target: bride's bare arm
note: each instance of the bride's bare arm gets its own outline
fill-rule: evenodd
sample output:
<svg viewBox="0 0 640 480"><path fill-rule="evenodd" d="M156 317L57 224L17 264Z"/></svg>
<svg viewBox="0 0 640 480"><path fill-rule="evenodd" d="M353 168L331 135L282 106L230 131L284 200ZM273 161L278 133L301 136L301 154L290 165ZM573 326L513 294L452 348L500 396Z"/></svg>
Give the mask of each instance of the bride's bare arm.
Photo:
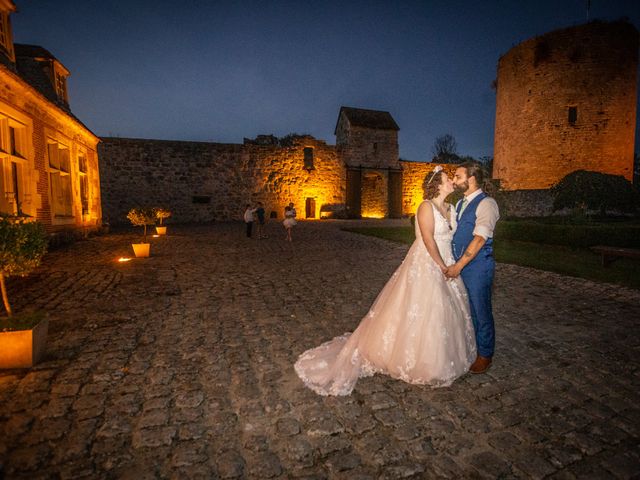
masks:
<svg viewBox="0 0 640 480"><path fill-rule="evenodd" d="M424 202L418 207L417 215L418 223L424 244L429 254L444 273L447 268L441 256L434 238L434 232L435 222L433 208L429 202Z"/></svg>

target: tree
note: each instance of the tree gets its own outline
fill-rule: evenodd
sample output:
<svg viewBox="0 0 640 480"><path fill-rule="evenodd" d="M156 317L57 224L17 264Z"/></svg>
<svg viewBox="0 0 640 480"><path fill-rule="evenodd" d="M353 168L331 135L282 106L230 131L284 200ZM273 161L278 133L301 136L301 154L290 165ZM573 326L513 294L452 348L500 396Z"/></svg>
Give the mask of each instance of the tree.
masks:
<svg viewBox="0 0 640 480"><path fill-rule="evenodd" d="M613 210L626 213L634 212L638 204L639 195L637 189L627 180L623 176L619 176L584 170L579 170L566 175L552 190L555 196L553 209L558 210L564 208L570 208L584 213L588 210L598 210L603 216L608 211Z"/></svg>
<svg viewBox="0 0 640 480"><path fill-rule="evenodd" d="M168 218L172 215L171 211L163 207L154 207L153 211L156 218L159 222L160 225L162 225L163 220Z"/></svg>
<svg viewBox="0 0 640 480"><path fill-rule="evenodd" d="M143 237L143 243L146 243L147 227L149 225L154 225L156 218L155 210L153 208L143 207L134 207L128 212L127 217L134 226L143 226L144 230Z"/></svg>
<svg viewBox="0 0 640 480"><path fill-rule="evenodd" d="M47 234L40 223L28 221L26 217L11 217L0 217L0 288L5 308L8 316L12 317L12 311L9 301L6 288L6 278L12 276L26 276L39 265L47 249Z"/></svg>
<svg viewBox="0 0 640 480"><path fill-rule="evenodd" d="M487 178L491 178L493 175L493 156L483 156L478 159L478 160L483 166L487 174Z"/></svg>
<svg viewBox="0 0 640 480"><path fill-rule="evenodd" d="M440 163L461 163L461 157L457 155L457 143L454 137L449 134L444 134L435 139L432 149L433 157L432 161Z"/></svg>

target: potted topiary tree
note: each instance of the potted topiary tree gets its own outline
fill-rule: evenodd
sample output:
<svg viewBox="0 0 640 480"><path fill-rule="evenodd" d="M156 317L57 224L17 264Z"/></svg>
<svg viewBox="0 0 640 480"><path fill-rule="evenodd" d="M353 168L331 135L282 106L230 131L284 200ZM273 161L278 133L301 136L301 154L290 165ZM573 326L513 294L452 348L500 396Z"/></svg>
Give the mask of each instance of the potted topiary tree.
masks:
<svg viewBox="0 0 640 480"><path fill-rule="evenodd" d="M136 257L149 257L150 249L150 245L147 241L147 225L151 225L155 224L155 216L153 208L139 207L135 207L128 212L127 217L134 226L141 226L144 228L143 239L143 243L132 244L133 249Z"/></svg>
<svg viewBox="0 0 640 480"><path fill-rule="evenodd" d="M158 235L165 235L167 227L162 225L163 220L170 217L172 213L171 211L162 207L155 207L154 210L155 216L159 223L156 227L156 231Z"/></svg>
<svg viewBox="0 0 640 480"><path fill-rule="evenodd" d="M48 320L43 312L26 312L14 316L8 297L6 285L6 278L13 276L26 276L39 265L47 249L47 234L40 223L32 221L30 217L20 216L2 216L0 220L0 288L7 317L0 319L0 368L23 368L33 366L44 355L48 330Z"/></svg>

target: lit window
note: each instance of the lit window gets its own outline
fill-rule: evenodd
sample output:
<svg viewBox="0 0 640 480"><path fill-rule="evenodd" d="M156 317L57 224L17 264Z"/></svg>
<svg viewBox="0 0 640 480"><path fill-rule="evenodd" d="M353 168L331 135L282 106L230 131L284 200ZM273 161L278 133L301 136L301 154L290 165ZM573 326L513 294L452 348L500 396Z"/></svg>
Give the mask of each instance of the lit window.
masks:
<svg viewBox="0 0 640 480"><path fill-rule="evenodd" d="M14 156L24 158L23 152L23 148L24 142L21 134L22 132L18 130L13 126L9 126L9 153Z"/></svg>
<svg viewBox="0 0 640 480"><path fill-rule="evenodd" d="M72 216L72 196L70 171L69 150L67 147L59 143L50 141L48 144L49 174L52 212L54 216Z"/></svg>
<svg viewBox="0 0 640 480"><path fill-rule="evenodd" d="M4 213L17 214L24 212L24 203L26 198L24 181L26 157L25 149L26 141L26 126L9 117L0 116L0 186L1 190L0 199L0 212Z"/></svg>
<svg viewBox="0 0 640 480"><path fill-rule="evenodd" d="M82 214L84 215L89 213L88 179L87 176L87 164L86 157L81 155L78 158L79 186L80 186L80 195L82 210Z"/></svg>
<svg viewBox="0 0 640 480"><path fill-rule="evenodd" d="M56 73L55 78L55 82L56 92L60 100L67 102L67 94L66 77L60 73Z"/></svg>
<svg viewBox="0 0 640 480"><path fill-rule="evenodd" d="M9 14L6 12L0 12L0 46L7 54L8 52L11 58L13 54L12 40L10 32L9 19Z"/></svg>

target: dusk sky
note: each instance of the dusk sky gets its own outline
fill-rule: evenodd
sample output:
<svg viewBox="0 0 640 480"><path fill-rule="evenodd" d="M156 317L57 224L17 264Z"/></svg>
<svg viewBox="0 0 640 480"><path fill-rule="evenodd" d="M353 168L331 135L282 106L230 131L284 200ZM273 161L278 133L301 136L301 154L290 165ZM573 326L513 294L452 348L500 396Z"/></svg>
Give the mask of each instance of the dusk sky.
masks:
<svg viewBox="0 0 640 480"><path fill-rule="evenodd" d="M54 1L14 0L19 10L12 17L15 42L44 46L70 70L69 93L72 111L98 136L110 136L237 143L260 134L307 133L334 145L334 129L340 105L389 111L399 125L400 158L419 161L429 160L435 137L450 132L457 140L459 153L476 157L492 154L496 96L490 85L495 78L498 57L523 40L556 29L586 22L586 0L502 1L242 1L188 0L180 1L112 0ZM591 0L590 19L615 20L625 16L639 29L640 25L640 0Z"/></svg>

